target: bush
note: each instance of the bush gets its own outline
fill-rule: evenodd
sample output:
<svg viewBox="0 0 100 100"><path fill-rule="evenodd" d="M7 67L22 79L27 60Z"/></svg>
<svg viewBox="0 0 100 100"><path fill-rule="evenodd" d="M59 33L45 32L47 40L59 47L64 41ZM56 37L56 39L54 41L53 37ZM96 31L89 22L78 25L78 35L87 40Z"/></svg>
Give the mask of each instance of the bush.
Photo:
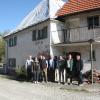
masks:
<svg viewBox="0 0 100 100"><path fill-rule="evenodd" d="M27 71L25 67L26 66L21 66L23 67L17 67L16 70L16 75L18 80L25 80L27 76Z"/></svg>
<svg viewBox="0 0 100 100"><path fill-rule="evenodd" d="M4 42L3 38L0 37L0 62L3 60L5 52L5 40Z"/></svg>

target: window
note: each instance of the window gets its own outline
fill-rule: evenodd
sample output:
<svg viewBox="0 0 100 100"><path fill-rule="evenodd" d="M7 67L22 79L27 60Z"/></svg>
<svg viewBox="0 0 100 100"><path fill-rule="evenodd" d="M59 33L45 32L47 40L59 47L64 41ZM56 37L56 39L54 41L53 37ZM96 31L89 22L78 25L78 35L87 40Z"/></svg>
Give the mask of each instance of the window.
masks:
<svg viewBox="0 0 100 100"><path fill-rule="evenodd" d="M35 41L37 40L36 31L35 29L32 34L32 40Z"/></svg>
<svg viewBox="0 0 100 100"><path fill-rule="evenodd" d="M17 37L15 36L9 39L9 47L12 47L17 45Z"/></svg>
<svg viewBox="0 0 100 100"><path fill-rule="evenodd" d="M45 27L43 28L38 30L38 34L36 30L33 31L32 38L33 41L39 40L47 38L48 32L46 31L48 31L47 27Z"/></svg>
<svg viewBox="0 0 100 100"><path fill-rule="evenodd" d="M8 59L9 65L9 67L16 67L16 59L14 58L10 58Z"/></svg>
<svg viewBox="0 0 100 100"><path fill-rule="evenodd" d="M43 39L42 30L38 30L38 40Z"/></svg>
<svg viewBox="0 0 100 100"><path fill-rule="evenodd" d="M47 38L47 33L48 35L47 29L48 31L47 27L44 27L42 30L43 38Z"/></svg>
<svg viewBox="0 0 100 100"><path fill-rule="evenodd" d="M37 38L39 41L41 32L39 29L38 32L38 38Z"/></svg>
<svg viewBox="0 0 100 100"><path fill-rule="evenodd" d="M11 46L12 42L11 44L12 40L10 37L9 42L9 47L11 47Z"/></svg>
<svg viewBox="0 0 100 100"><path fill-rule="evenodd" d="M64 38L64 42L70 42L70 31L69 33L70 29L63 29Z"/></svg>
<svg viewBox="0 0 100 100"><path fill-rule="evenodd" d="M16 46L17 44L17 39L16 35L13 39L13 46Z"/></svg>
<svg viewBox="0 0 100 100"><path fill-rule="evenodd" d="M99 16L90 16L92 17L88 17L87 20L88 25L88 29L92 29L98 27L99 25Z"/></svg>
<svg viewBox="0 0 100 100"><path fill-rule="evenodd" d="M93 59L93 61L96 61L96 53L94 49L92 53ZM91 61L91 53L89 53L89 61Z"/></svg>

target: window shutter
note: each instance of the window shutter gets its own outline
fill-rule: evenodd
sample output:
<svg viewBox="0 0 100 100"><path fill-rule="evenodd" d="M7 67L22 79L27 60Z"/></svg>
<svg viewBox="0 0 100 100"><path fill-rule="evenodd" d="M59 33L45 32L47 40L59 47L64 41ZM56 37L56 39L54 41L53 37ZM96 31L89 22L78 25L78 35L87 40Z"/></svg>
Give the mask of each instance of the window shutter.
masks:
<svg viewBox="0 0 100 100"><path fill-rule="evenodd" d="M13 42L13 46L16 46L17 44L17 37L15 36L13 40L14 44Z"/></svg>
<svg viewBox="0 0 100 100"><path fill-rule="evenodd" d="M11 47L11 37L9 40L9 47Z"/></svg>
<svg viewBox="0 0 100 100"><path fill-rule="evenodd" d="M37 35L36 37L37 33L36 35L36 30L33 30L32 35L32 40L35 41L37 40Z"/></svg>
<svg viewBox="0 0 100 100"><path fill-rule="evenodd" d="M44 38L47 38L47 27L44 27Z"/></svg>
<svg viewBox="0 0 100 100"><path fill-rule="evenodd" d="M88 29L93 29L93 17L88 17L87 19L88 25Z"/></svg>
<svg viewBox="0 0 100 100"><path fill-rule="evenodd" d="M100 26L99 25L99 16L94 16L94 27Z"/></svg>

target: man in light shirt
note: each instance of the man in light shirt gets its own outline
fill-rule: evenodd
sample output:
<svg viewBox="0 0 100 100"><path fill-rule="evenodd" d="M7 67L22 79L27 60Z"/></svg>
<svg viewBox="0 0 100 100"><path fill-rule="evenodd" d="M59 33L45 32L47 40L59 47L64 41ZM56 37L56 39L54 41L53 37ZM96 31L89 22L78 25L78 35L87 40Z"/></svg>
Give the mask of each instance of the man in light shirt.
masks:
<svg viewBox="0 0 100 100"><path fill-rule="evenodd" d="M30 57L26 60L26 65L27 75L27 79L28 81L31 80L32 76L32 71L33 61L32 56L28 56Z"/></svg>
<svg viewBox="0 0 100 100"><path fill-rule="evenodd" d="M66 71L67 73L66 72L67 76L67 80L68 84L72 84L72 80L73 72L73 62L72 55L70 54L68 56L67 63L67 67ZM70 81L70 82L69 83L69 81Z"/></svg>

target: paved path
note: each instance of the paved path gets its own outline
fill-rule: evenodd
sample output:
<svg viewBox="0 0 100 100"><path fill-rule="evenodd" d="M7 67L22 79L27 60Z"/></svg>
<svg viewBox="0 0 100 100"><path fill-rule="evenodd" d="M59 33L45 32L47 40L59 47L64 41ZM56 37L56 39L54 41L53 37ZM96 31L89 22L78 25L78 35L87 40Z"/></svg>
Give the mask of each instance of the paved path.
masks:
<svg viewBox="0 0 100 100"><path fill-rule="evenodd" d="M16 81L3 78L0 78L0 100L100 100L100 94L87 93L83 92L79 92L64 90L66 89L61 89L62 87L62 85L60 85L52 83L44 84L46 83L42 84L43 83L36 84L25 82L18 82Z"/></svg>

